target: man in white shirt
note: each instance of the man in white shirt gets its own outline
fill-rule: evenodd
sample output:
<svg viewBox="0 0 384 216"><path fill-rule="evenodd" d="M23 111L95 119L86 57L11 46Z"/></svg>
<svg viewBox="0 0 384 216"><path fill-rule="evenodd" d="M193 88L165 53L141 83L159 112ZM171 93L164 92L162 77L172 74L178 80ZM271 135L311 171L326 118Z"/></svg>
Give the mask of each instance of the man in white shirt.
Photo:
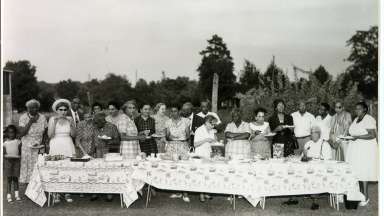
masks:
<svg viewBox="0 0 384 216"><path fill-rule="evenodd" d="M306 143L304 147L304 152L302 153L307 155L307 157L327 160L331 160L333 155L332 150L328 142L322 139L321 140L321 136L322 132L320 127L316 126L313 126L311 130L311 140Z"/></svg>
<svg viewBox="0 0 384 216"><path fill-rule="evenodd" d="M319 109L319 114L316 118L315 125L321 128L321 139L323 139L327 141L329 140L329 136L331 127L331 123L332 117L329 113L330 107L330 105L326 103L321 103Z"/></svg>
<svg viewBox="0 0 384 216"><path fill-rule="evenodd" d="M303 152L303 148L306 142L310 141L311 127L314 125L315 121L315 117L310 113L306 111L306 104L304 101L300 101L299 104L299 110L291 114L295 128L294 127L294 132L297 140L298 146L299 148L295 150L295 155L299 155Z"/></svg>
<svg viewBox="0 0 384 216"><path fill-rule="evenodd" d="M80 110L80 99L78 98L74 98L71 103L71 107L70 111L71 111L70 113L68 112L74 121L76 127L81 120L83 120L83 116L81 111Z"/></svg>
<svg viewBox="0 0 384 216"><path fill-rule="evenodd" d="M198 127L199 127L204 124L204 119L199 116L192 111L193 106L192 103L188 102L187 102L183 104L182 109L183 117L187 118L189 121L190 129L191 133L190 134L190 146L193 147L194 139L194 133Z"/></svg>
<svg viewBox="0 0 384 216"><path fill-rule="evenodd" d="M210 109L211 111L211 104L207 101L202 101L200 105L201 110L202 111L197 114L197 115L203 118L204 118L208 115L210 115L214 116L217 120L217 124L221 124L221 121L219 117L216 113L209 111Z"/></svg>

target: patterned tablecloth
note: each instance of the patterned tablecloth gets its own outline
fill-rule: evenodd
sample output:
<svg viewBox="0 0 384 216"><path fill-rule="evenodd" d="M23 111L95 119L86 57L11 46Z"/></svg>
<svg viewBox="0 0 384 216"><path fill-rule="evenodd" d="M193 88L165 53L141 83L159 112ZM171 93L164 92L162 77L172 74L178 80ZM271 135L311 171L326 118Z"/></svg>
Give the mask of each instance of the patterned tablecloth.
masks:
<svg viewBox="0 0 384 216"><path fill-rule="evenodd" d="M308 194L330 193L339 194L346 194L348 200L363 200L364 196L359 191L358 181L353 174L349 165L343 162L329 161L319 161L301 162L297 159L281 160L274 160L240 163L214 162L207 161L200 163L189 161L183 161L175 162L162 160L156 162L144 161L134 163L134 170L132 178L143 181L157 188L169 190L242 195L254 206L256 206L261 197Z"/></svg>
<svg viewBox="0 0 384 216"><path fill-rule="evenodd" d="M106 162L102 159L94 159L88 162L72 162L68 159L59 161L44 161L43 157L39 155L39 158L26 191L26 195L33 201L42 207L47 199L44 192L73 193L96 193L119 194L123 194L123 200L126 206L130 206L138 197L137 192L145 183L141 181L136 181L131 178L133 171L132 160L128 161L112 162Z"/></svg>

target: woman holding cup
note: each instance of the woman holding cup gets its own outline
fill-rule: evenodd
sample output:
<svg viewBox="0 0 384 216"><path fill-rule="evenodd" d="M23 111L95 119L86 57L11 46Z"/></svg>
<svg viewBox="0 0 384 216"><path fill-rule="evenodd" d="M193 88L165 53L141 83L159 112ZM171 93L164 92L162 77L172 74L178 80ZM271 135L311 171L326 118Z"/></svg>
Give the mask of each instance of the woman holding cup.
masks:
<svg viewBox="0 0 384 216"><path fill-rule="evenodd" d="M190 129L189 120L180 116L179 107L175 106L171 106L170 119L165 122L166 136L167 143L165 149L166 154L171 155L172 159L178 160L180 155L183 158L187 157L189 150L189 145ZM190 200L187 193L182 193L184 194L178 193L180 194L172 194L169 198L182 198L186 202L190 202Z"/></svg>

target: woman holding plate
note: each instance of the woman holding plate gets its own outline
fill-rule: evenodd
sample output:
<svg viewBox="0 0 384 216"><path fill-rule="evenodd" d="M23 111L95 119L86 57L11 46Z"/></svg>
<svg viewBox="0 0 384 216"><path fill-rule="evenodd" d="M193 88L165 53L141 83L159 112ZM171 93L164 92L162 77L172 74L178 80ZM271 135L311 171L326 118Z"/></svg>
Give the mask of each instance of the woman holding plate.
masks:
<svg viewBox="0 0 384 216"><path fill-rule="evenodd" d="M52 108L56 115L52 116L49 120L48 125L48 135L50 139L49 146L50 146L49 155L63 155L68 157L72 157L76 154L75 147L72 139L75 135L75 128L76 130L75 124L72 118L67 116L67 112L70 110L71 104L69 100L63 99L58 99L53 103ZM65 194L65 200L68 202L73 202L69 194ZM55 202L60 202L60 198L57 194L55 197Z"/></svg>
<svg viewBox="0 0 384 216"><path fill-rule="evenodd" d="M135 114L137 111L137 107L136 103L132 100L131 100L127 102L122 106L122 109L126 116L125 123L124 130L120 131L121 141L121 151L120 151L123 157L126 158L132 159L136 157L136 156L140 154L140 150L139 141L145 139L144 135L140 135L139 137L137 128L133 119L134 119Z"/></svg>
<svg viewBox="0 0 384 216"><path fill-rule="evenodd" d="M269 123L265 121L265 117L266 111L264 108L257 108L254 112L255 117L255 121L251 122L250 123L251 134L250 138L251 146L251 152L253 156L259 155L260 156L265 158L269 158L271 155L271 144L267 136L271 134L270 131Z"/></svg>
<svg viewBox="0 0 384 216"><path fill-rule="evenodd" d="M292 130L293 124L293 120L292 116L284 113L285 109L285 105L284 100L278 99L273 102L274 108L274 113L269 119L269 125L271 130L276 133L272 140L272 155L273 157L273 145L281 144L283 145L283 156L286 157L294 154L294 151L297 147L296 141Z"/></svg>
<svg viewBox="0 0 384 216"><path fill-rule="evenodd" d="M368 181L378 181L379 167L379 153L377 139L376 125L376 121L371 115L367 114L368 110L368 106L364 102L360 102L356 104L355 112L357 116L352 123L349 129L349 133L353 139L349 144L348 150L346 156L346 161L351 165L352 169L360 182L361 186L361 191L365 195L366 201L360 202L360 206L364 206L368 204L369 200L368 195Z"/></svg>
<svg viewBox="0 0 384 216"><path fill-rule="evenodd" d="M176 106L172 106L170 114L171 118L165 122L165 126L166 134L167 144L165 148L165 152L170 155L176 154L179 156L185 157L189 152L189 142L190 132L189 123L188 119L181 117L179 113L179 108Z"/></svg>
<svg viewBox="0 0 384 216"><path fill-rule="evenodd" d="M45 116L39 113L40 104L37 100L33 99L26 102L27 112L20 116L19 123L19 127L21 140L22 144L21 151L21 156L20 179L20 183L29 183L29 181L38 157L39 150L42 146L43 135L46 130L47 126L47 122Z"/></svg>

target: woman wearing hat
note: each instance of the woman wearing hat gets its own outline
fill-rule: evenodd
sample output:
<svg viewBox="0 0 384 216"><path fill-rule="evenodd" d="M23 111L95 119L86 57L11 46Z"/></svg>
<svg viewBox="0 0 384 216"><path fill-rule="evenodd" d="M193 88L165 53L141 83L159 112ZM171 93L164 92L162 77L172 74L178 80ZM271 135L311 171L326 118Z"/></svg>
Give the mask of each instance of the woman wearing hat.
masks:
<svg viewBox="0 0 384 216"><path fill-rule="evenodd" d="M49 119L48 126L48 135L50 139L49 146L50 146L49 155L62 155L70 157L75 155L75 149L72 138L75 134L75 129L74 122L72 118L67 116L67 113L70 108L70 102L65 99L56 100L52 106L53 111L57 113ZM71 199L69 194L65 194L65 198L68 203L74 201ZM59 202L60 200L59 196L55 196L55 202Z"/></svg>
<svg viewBox="0 0 384 216"><path fill-rule="evenodd" d="M20 116L19 123L19 127L21 140L22 144L21 153L21 158L20 179L20 183L29 183L30 178L37 160L39 151L42 146L43 135L47 127L47 122L45 116L39 113L40 104L38 100L33 99L26 102L27 112Z"/></svg>
<svg viewBox="0 0 384 216"><path fill-rule="evenodd" d="M48 135L51 140L49 144L50 148L49 153L51 155L62 155L66 156L71 157L75 154L75 149L72 138L75 134L75 128L74 123L72 119L67 117L67 113L70 108L70 102L65 99L60 99L55 101L52 107L53 111L56 112L56 115L50 118L48 124Z"/></svg>

